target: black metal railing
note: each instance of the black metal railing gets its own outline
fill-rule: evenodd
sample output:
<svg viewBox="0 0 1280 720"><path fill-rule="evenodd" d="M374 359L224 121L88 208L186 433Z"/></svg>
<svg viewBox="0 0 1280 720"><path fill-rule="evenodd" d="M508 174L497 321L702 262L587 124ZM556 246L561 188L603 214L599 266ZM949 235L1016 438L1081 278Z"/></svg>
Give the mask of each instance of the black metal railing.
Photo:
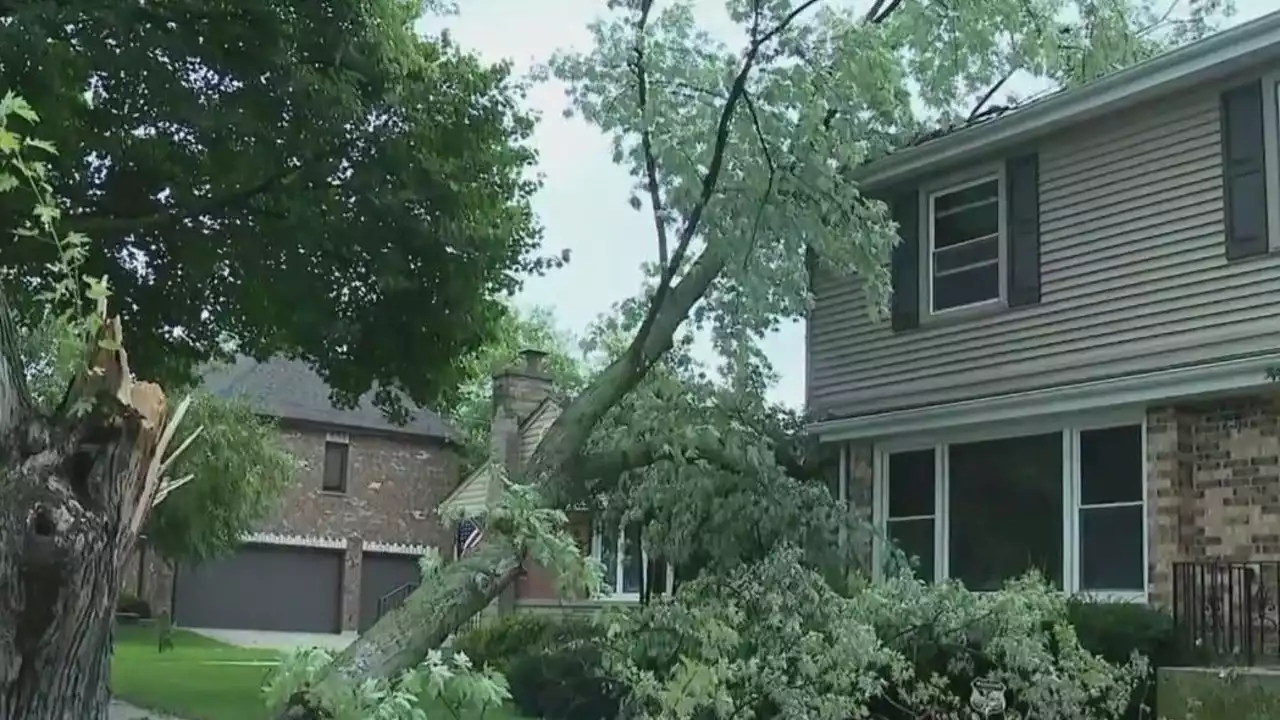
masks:
<svg viewBox="0 0 1280 720"><path fill-rule="evenodd" d="M1280 665L1280 611L1276 606L1280 593L1280 561L1247 562L1207 561L1173 563L1173 615L1178 638L1193 657L1205 662L1253 665Z"/></svg>
<svg viewBox="0 0 1280 720"><path fill-rule="evenodd" d="M379 620L386 614L398 607L419 587L419 583L407 583L380 597L377 602L377 620ZM484 618L484 613L477 613L471 617L456 630L454 635L461 635L479 626Z"/></svg>
<svg viewBox="0 0 1280 720"><path fill-rule="evenodd" d="M379 598L377 602L377 619L379 620L385 615L401 605L418 587L419 583L407 583L400 586Z"/></svg>

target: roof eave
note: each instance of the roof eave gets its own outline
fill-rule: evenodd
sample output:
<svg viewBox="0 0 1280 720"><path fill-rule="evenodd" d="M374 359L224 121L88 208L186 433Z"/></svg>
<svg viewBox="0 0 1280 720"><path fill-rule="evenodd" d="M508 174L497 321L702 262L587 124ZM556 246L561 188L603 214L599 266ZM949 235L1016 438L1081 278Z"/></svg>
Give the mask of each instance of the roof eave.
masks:
<svg viewBox="0 0 1280 720"><path fill-rule="evenodd" d="M916 177L935 167L959 164L1070 125L1086 121L1209 80L1225 77L1250 66L1280 57L1280 12L1273 12L1255 20L1174 50L1075 89L1045 98L995 120L963 129L917 146L903 149L862 168L854 177L864 186L884 187Z"/></svg>

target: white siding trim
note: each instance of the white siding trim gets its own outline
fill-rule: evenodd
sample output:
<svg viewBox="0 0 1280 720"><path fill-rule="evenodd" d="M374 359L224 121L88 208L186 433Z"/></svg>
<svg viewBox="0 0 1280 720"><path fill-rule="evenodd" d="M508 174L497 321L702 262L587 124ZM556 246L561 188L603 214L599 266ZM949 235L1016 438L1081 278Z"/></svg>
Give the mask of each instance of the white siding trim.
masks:
<svg viewBox="0 0 1280 720"><path fill-rule="evenodd" d="M1267 371L1280 366L1280 352L1242 359L1194 366L967 401L809 424L807 431L816 434L823 441L865 440L993 424L1050 418L1065 414L1091 412L1105 409L1260 388L1271 384L1267 378Z"/></svg>
<svg viewBox="0 0 1280 720"><path fill-rule="evenodd" d="M363 542L362 552L392 554L421 557L427 553L430 546L419 544L414 544L379 542Z"/></svg>
<svg viewBox="0 0 1280 720"><path fill-rule="evenodd" d="M251 543L271 545L328 549L345 549L348 542L344 539L317 536L274 533L257 532L243 535L241 540L246 543Z"/></svg>

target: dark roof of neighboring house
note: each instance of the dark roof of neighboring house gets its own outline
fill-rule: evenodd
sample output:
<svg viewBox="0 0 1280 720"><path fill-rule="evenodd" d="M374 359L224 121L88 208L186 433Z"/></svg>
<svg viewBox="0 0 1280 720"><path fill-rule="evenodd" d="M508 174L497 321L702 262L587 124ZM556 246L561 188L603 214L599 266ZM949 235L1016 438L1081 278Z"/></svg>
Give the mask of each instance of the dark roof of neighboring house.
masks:
<svg viewBox="0 0 1280 720"><path fill-rule="evenodd" d="M373 391L366 393L354 410L335 409L330 399L330 389L318 374L303 362L281 358L276 358L260 363L249 357L240 357L234 363L217 366L205 373L203 385L204 389L220 397L236 397L244 400L261 413L279 418L314 422L356 429L397 432L423 437L455 441L458 437L456 430L436 412L422 408L414 409L409 422L403 426L393 423L373 403Z"/></svg>

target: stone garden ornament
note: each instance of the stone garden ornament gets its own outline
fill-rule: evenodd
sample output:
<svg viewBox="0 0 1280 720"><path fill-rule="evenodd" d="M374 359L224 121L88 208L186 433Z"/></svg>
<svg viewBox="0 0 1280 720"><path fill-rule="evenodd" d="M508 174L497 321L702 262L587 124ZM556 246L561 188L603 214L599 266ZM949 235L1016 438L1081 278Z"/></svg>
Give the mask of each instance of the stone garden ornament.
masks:
<svg viewBox="0 0 1280 720"><path fill-rule="evenodd" d="M1004 684L992 679L980 678L973 681L969 704L976 717L989 718L1003 716L1007 706L1005 693L1006 689Z"/></svg>

